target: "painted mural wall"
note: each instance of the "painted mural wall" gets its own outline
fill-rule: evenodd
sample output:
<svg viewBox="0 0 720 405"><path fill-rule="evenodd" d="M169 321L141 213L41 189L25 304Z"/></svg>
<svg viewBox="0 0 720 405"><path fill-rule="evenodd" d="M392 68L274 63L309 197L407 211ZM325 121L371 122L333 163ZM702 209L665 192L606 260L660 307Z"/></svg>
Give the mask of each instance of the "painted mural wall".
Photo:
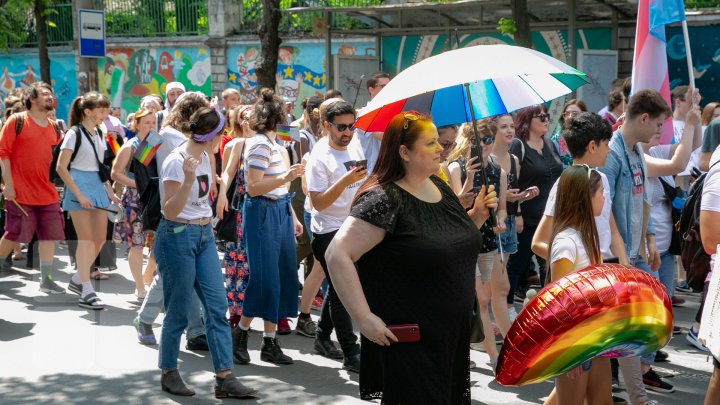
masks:
<svg viewBox="0 0 720 405"><path fill-rule="evenodd" d="M404 69L426 58L457 47L456 39L447 35L416 35L411 36L386 37L383 41L382 51L383 69L393 76ZM567 38L567 31L544 31L531 33L534 49L549 55L568 64L570 57L570 50ZM611 49L611 32L609 28L576 30L576 49ZM465 47L477 45L506 44L514 44L513 38L499 33L482 33L478 34L468 34L459 36L460 47ZM552 102L549 111L552 117L559 117L559 112L567 98L563 97ZM551 127L555 126L556 120L551 121ZM483 61L483 63L492 63L492 61ZM442 74L441 70L438 74Z"/></svg>
<svg viewBox="0 0 720 405"><path fill-rule="evenodd" d="M720 101L720 25L711 25L707 26L689 26L690 43L694 74L696 85L703 97L702 106L709 102ZM671 89L677 86L689 84L689 79L686 58L686 51L681 26L666 28L668 63Z"/></svg>
<svg viewBox="0 0 720 405"><path fill-rule="evenodd" d="M3 100L11 90L17 87L26 87L40 79L39 59L37 54L0 54L0 110L4 110ZM75 72L75 60L72 52L50 52L50 66L52 85L58 100L57 117L67 120L69 113L69 107L72 101L77 95L78 90Z"/></svg>
<svg viewBox="0 0 720 405"><path fill-rule="evenodd" d="M193 48L161 48L108 48L106 58L98 60L98 86L100 91L110 97L112 107L121 107L123 117L137 110L142 97L151 94L160 94L164 97L166 84L173 81L183 82L187 91L200 91L206 94L211 95L211 61L209 51L207 47Z"/></svg>
<svg viewBox="0 0 720 405"><path fill-rule="evenodd" d="M307 97L318 95L322 96L326 90L328 75L324 41L283 42L280 48L277 72L277 94L286 98L296 103L295 115L299 116L301 112L300 101ZM260 49L259 44L228 45L227 58L228 86L237 88L245 102L250 102L255 99L255 91L257 84L257 79L255 75L255 67L260 55ZM340 43L332 43L332 54L355 55L376 55L375 43L366 41L348 41Z"/></svg>

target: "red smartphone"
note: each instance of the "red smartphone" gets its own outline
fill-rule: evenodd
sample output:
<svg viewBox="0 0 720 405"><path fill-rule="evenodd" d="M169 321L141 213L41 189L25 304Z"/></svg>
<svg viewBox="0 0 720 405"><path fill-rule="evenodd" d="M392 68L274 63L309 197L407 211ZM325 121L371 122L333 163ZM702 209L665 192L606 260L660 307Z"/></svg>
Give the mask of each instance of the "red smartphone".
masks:
<svg viewBox="0 0 720 405"><path fill-rule="evenodd" d="M401 325L388 325L387 327L398 339L398 343L407 343L416 342L420 341L420 329L418 324L405 324Z"/></svg>

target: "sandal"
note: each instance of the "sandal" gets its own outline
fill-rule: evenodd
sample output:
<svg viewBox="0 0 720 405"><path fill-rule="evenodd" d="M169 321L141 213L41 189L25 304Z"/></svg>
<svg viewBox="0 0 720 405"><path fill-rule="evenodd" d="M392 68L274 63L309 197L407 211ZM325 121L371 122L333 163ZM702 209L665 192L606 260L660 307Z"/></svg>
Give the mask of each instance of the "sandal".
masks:
<svg viewBox="0 0 720 405"><path fill-rule="evenodd" d="M79 307L95 310L100 310L104 309L105 305L99 297L93 292L86 296L79 298L78 303Z"/></svg>
<svg viewBox="0 0 720 405"><path fill-rule="evenodd" d="M95 280L108 280L110 277L106 274L98 270L95 270L91 272L90 277Z"/></svg>

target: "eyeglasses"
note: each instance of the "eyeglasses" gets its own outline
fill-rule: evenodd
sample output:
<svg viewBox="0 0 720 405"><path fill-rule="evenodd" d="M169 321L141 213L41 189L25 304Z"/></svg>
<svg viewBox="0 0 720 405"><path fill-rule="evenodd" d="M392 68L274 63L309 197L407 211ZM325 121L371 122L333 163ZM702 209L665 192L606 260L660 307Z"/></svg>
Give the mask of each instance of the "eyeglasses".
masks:
<svg viewBox="0 0 720 405"><path fill-rule="evenodd" d="M481 138L481 142L486 145L492 145L494 141L494 137L490 136L485 136Z"/></svg>
<svg viewBox="0 0 720 405"><path fill-rule="evenodd" d="M447 142L440 143L441 147L445 150L449 150L455 147L457 142L449 141Z"/></svg>
<svg viewBox="0 0 720 405"><path fill-rule="evenodd" d="M330 122L328 122L328 124L334 126L338 131L343 132L347 130L351 130L355 129L353 127L354 124L337 124Z"/></svg>
<svg viewBox="0 0 720 405"><path fill-rule="evenodd" d="M564 118L573 118L580 114L580 112L578 111L566 111L563 115Z"/></svg>
<svg viewBox="0 0 720 405"><path fill-rule="evenodd" d="M537 114L533 115L534 118L538 118L541 122L545 122L548 121L549 117L549 114L545 113L539 113L541 114Z"/></svg>
<svg viewBox="0 0 720 405"><path fill-rule="evenodd" d="M591 177L592 172L596 169L591 168L589 165L585 164L574 164L573 166L583 167L587 169L588 173L588 181Z"/></svg>

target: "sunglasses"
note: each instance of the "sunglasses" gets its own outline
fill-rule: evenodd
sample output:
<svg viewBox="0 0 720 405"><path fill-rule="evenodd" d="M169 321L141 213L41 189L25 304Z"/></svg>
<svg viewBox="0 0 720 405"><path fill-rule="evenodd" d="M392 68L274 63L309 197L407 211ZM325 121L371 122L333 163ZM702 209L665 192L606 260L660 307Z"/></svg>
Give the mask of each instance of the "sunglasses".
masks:
<svg viewBox="0 0 720 405"><path fill-rule="evenodd" d="M448 142L440 143L441 147L446 151L451 149L455 147L456 146L456 142L450 141Z"/></svg>
<svg viewBox="0 0 720 405"><path fill-rule="evenodd" d="M347 130L351 130L355 129L353 127L354 124L337 124L330 122L328 122L328 124L336 128L338 131L343 132Z"/></svg>
<svg viewBox="0 0 720 405"><path fill-rule="evenodd" d="M541 122L545 122L548 121L549 118L549 114L545 113L543 113L539 114L533 115L534 118L538 118Z"/></svg>
<svg viewBox="0 0 720 405"><path fill-rule="evenodd" d="M594 170L595 172L595 169L591 168L589 165L585 164L574 164L573 166L583 167L587 169L588 173L588 181L591 177L591 175Z"/></svg>
<svg viewBox="0 0 720 405"><path fill-rule="evenodd" d="M580 112L576 111L568 111L563 114L564 118L573 118L580 114Z"/></svg>

